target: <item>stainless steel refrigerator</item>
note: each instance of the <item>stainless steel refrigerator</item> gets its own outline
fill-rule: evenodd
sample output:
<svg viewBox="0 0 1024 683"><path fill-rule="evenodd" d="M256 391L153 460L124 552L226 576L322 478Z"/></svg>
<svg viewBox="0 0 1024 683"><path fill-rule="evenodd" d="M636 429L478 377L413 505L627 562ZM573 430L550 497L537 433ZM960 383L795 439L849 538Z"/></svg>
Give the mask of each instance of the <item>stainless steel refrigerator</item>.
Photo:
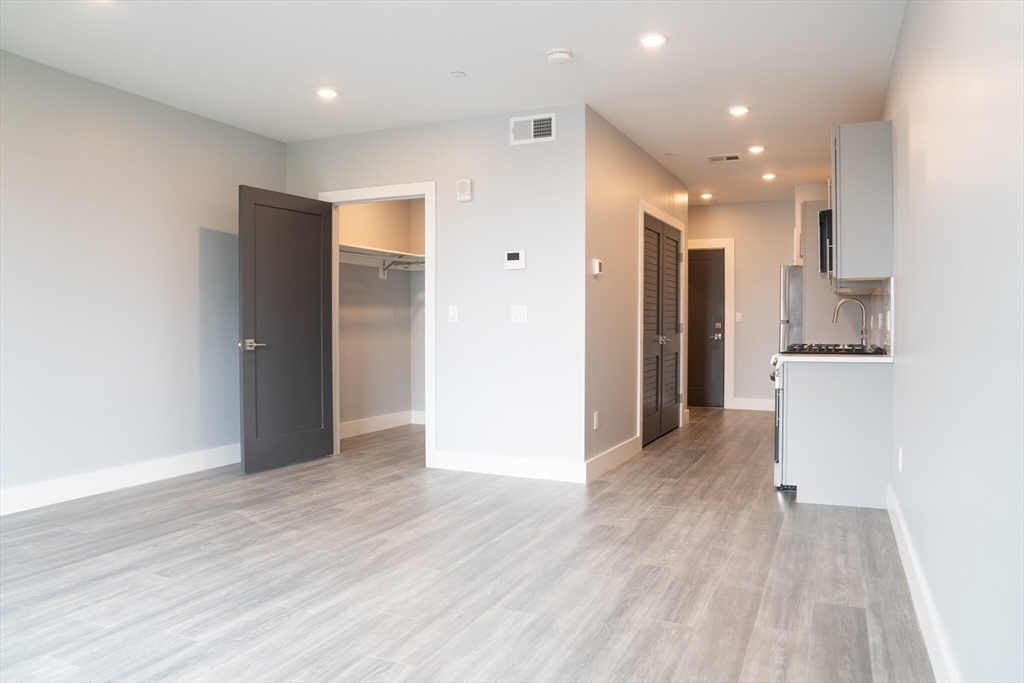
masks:
<svg viewBox="0 0 1024 683"><path fill-rule="evenodd" d="M790 344L803 343L803 266L785 266L781 267L780 284L780 320L779 351L784 352Z"/></svg>

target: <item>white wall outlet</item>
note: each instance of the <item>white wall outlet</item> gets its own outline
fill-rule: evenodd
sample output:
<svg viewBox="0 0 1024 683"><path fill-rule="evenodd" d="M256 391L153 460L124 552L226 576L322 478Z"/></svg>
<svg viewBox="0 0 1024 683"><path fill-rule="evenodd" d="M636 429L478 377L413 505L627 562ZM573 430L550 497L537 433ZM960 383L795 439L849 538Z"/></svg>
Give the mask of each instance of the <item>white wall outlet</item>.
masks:
<svg viewBox="0 0 1024 683"><path fill-rule="evenodd" d="M593 429L598 429L600 425L599 411L595 411L593 414Z"/></svg>
<svg viewBox="0 0 1024 683"><path fill-rule="evenodd" d="M898 450L898 472L902 474L902 467L903 451L901 446Z"/></svg>
<svg viewBox="0 0 1024 683"><path fill-rule="evenodd" d="M505 252L505 269L509 270L522 269L526 269L526 252L521 250L519 251L511 251Z"/></svg>
<svg viewBox="0 0 1024 683"><path fill-rule="evenodd" d="M516 323L527 323L527 306L511 306L511 322Z"/></svg>
<svg viewBox="0 0 1024 683"><path fill-rule="evenodd" d="M596 278L602 274L603 270L603 263L600 259L594 258L592 261L592 275Z"/></svg>
<svg viewBox="0 0 1024 683"><path fill-rule="evenodd" d="M743 321L743 315L740 311L735 314L735 322L740 323L744 322Z"/></svg>
<svg viewBox="0 0 1024 683"><path fill-rule="evenodd" d="M458 321L458 306L449 306L448 313L448 320L453 323Z"/></svg>

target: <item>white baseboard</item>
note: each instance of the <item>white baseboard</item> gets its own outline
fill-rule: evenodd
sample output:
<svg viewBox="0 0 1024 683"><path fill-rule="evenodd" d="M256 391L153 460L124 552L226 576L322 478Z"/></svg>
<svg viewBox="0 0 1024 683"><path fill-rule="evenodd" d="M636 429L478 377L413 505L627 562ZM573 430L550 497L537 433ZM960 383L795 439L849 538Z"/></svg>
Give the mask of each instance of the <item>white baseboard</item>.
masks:
<svg viewBox="0 0 1024 683"><path fill-rule="evenodd" d="M894 532L915 608L935 677L937 681L962 681L951 651L933 598L922 569L893 488L889 484L887 500L889 516Z"/></svg>
<svg viewBox="0 0 1024 683"><path fill-rule="evenodd" d="M174 477L240 462L240 443L112 468L104 470L65 477L19 486L6 487L0 490L0 515L5 515Z"/></svg>
<svg viewBox="0 0 1024 683"><path fill-rule="evenodd" d="M732 399L727 408L741 410L749 410L775 412L775 403L773 399L737 398Z"/></svg>
<svg viewBox="0 0 1024 683"><path fill-rule="evenodd" d="M408 424L425 424L425 415L420 411L402 411L394 413L340 423L338 427L338 439L348 438ZM416 421L416 415L423 415L422 423Z"/></svg>
<svg viewBox="0 0 1024 683"><path fill-rule="evenodd" d="M604 452L593 457L586 461L586 481L593 481L612 469L624 463L642 452L641 438L636 436Z"/></svg>
<svg viewBox="0 0 1024 683"><path fill-rule="evenodd" d="M569 462L540 459L434 450L426 456L426 467L431 468L549 480L582 483L587 481L587 469L585 461Z"/></svg>
<svg viewBox="0 0 1024 683"><path fill-rule="evenodd" d="M415 410L411 410L411 424L424 425L426 424L426 416L425 411Z"/></svg>

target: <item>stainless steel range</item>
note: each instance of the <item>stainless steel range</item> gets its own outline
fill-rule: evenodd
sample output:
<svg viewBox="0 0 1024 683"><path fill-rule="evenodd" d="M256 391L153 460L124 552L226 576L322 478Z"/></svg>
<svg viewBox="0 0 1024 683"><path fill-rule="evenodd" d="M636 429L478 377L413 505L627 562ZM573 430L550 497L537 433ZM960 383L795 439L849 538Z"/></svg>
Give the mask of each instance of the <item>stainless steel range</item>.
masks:
<svg viewBox="0 0 1024 683"><path fill-rule="evenodd" d="M795 344L789 344L782 353L785 354L850 354L873 355L885 355L885 349L876 345L852 344L835 344L815 343L809 344L797 343Z"/></svg>

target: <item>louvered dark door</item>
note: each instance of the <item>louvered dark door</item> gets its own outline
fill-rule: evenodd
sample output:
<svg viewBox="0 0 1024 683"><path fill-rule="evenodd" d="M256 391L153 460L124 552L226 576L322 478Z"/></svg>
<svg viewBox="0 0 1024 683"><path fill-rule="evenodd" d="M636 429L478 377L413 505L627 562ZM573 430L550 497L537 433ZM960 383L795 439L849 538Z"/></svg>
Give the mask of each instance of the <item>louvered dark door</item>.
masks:
<svg viewBox="0 0 1024 683"><path fill-rule="evenodd" d="M645 445L679 426L680 363L679 280L681 232L645 214L644 229L643 362L642 439Z"/></svg>

